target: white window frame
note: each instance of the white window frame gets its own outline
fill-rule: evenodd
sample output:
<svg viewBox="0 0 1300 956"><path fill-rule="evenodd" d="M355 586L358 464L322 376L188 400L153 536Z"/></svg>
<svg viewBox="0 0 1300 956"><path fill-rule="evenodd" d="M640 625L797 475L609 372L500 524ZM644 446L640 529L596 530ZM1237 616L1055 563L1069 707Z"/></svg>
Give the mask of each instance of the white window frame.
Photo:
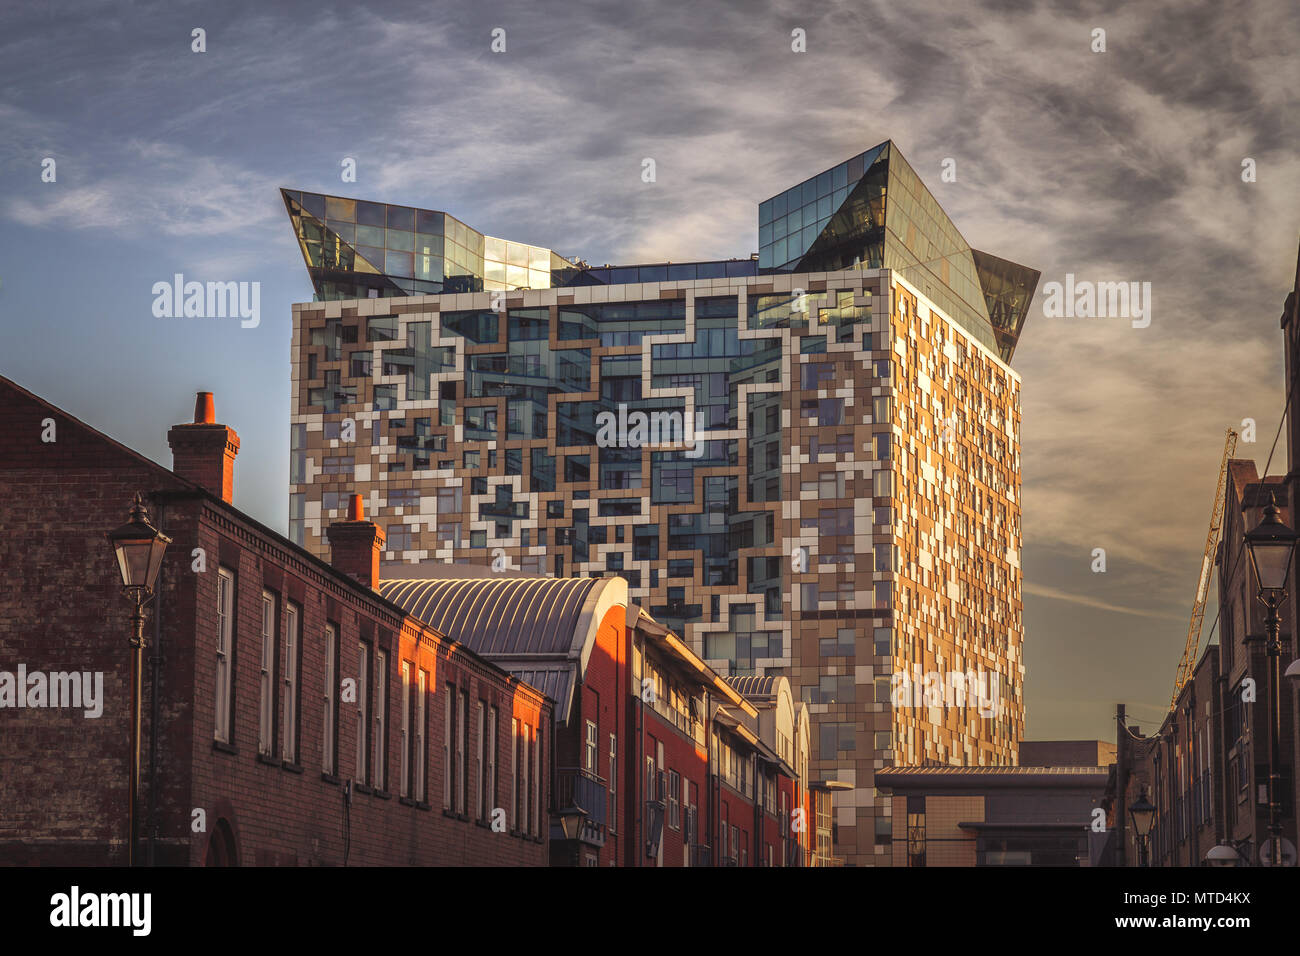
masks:
<svg viewBox="0 0 1300 956"><path fill-rule="evenodd" d="M486 702L478 698L475 705L477 732L474 742L475 746L476 766L475 771L477 795L477 819L485 823L490 817L490 806L488 806L488 782L486 778L487 762Z"/></svg>
<svg viewBox="0 0 1300 956"><path fill-rule="evenodd" d="M260 654L259 687L260 698L259 711L258 754L273 755L274 751L275 653L276 647L275 632L277 612L277 601L274 593L264 588L262 596L261 650Z"/></svg>
<svg viewBox="0 0 1300 956"><path fill-rule="evenodd" d="M497 764L498 734L498 709L491 705L488 710L487 745L486 749L487 753L488 767L487 779L490 790L490 798L488 802L489 819L496 809L494 805L498 795Z"/></svg>
<svg viewBox="0 0 1300 956"><path fill-rule="evenodd" d="M454 685L445 684L446 696L444 706L443 774L444 779L443 796L443 809L454 812L454 768L452 761L454 751L452 745L454 723L455 693Z"/></svg>
<svg viewBox="0 0 1300 956"><path fill-rule="evenodd" d="M414 766L415 774L415 799L419 802L426 801L426 773L425 769L426 753L426 728L428 673L420 669L417 676L418 682L417 692L415 737L416 745Z"/></svg>
<svg viewBox="0 0 1300 956"><path fill-rule="evenodd" d="M337 626L332 623L327 623L324 628L325 648L324 656L325 660L323 694L323 744L322 771L333 776L337 771L336 719L335 712L337 688L337 648L339 647Z"/></svg>
<svg viewBox="0 0 1300 956"><path fill-rule="evenodd" d="M369 751L367 745L367 714L369 645L364 642L358 642L359 653L358 662L358 683L356 695L356 719L355 724L357 732L355 778L356 783L365 785L367 781L367 772Z"/></svg>
<svg viewBox="0 0 1300 956"><path fill-rule="evenodd" d="M520 827L520 808L521 802L519 758L520 754L520 743L519 722L518 718L512 717L511 725L511 784L512 802L511 825L513 830L518 831Z"/></svg>
<svg viewBox="0 0 1300 956"><path fill-rule="evenodd" d="M533 748L531 822L530 833L535 836L541 836L541 819L540 815L542 794L541 771L541 759L542 755L541 738L542 727L540 720L533 732Z"/></svg>
<svg viewBox="0 0 1300 956"><path fill-rule="evenodd" d="M299 668L299 642L301 623L301 614L298 606L292 602L286 602L285 633L284 698L282 718L282 757L296 765L298 757L297 720L298 716Z"/></svg>
<svg viewBox="0 0 1300 956"><path fill-rule="evenodd" d="M466 744L468 736L468 729L466 723L468 719L468 694L464 689L458 689L456 707L458 720L456 725L455 746L457 755L456 766L456 813L466 814L468 806L468 774Z"/></svg>
<svg viewBox="0 0 1300 956"><path fill-rule="evenodd" d="M386 758L387 660L387 652L376 648L375 657L375 673L376 689L373 709L375 729L372 775L375 789L382 791L387 789L386 766Z"/></svg>
<svg viewBox="0 0 1300 956"><path fill-rule="evenodd" d="M407 797L411 796L411 771L409 753L411 736L409 730L412 713L411 708L411 664L404 660L401 665L401 717L399 733L400 748L400 770L399 791L401 795Z"/></svg>
<svg viewBox="0 0 1300 956"><path fill-rule="evenodd" d="M586 720L586 736L584 750L584 769L594 774L598 772L596 766L598 747L598 729L595 721Z"/></svg>
<svg viewBox="0 0 1300 956"><path fill-rule="evenodd" d="M610 833L617 833L617 809L618 805L617 790L618 747L616 734L609 733L608 770L609 774L608 791L609 804L607 825Z"/></svg>
<svg viewBox="0 0 1300 956"><path fill-rule="evenodd" d="M671 830L680 830L680 812L679 793L680 777L676 770L668 769L667 774L667 797L668 825ZM673 777L678 777L678 781L674 781Z"/></svg>
<svg viewBox="0 0 1300 956"><path fill-rule="evenodd" d="M521 763L522 768L521 789L521 812L520 831L525 833L530 832L531 818L530 758L529 749L531 734L531 726L525 721L522 725L522 740Z"/></svg>
<svg viewBox="0 0 1300 956"><path fill-rule="evenodd" d="M218 567L218 627L215 668L215 696L214 739L226 743L230 742L231 689L232 655L234 636L235 574L224 567Z"/></svg>

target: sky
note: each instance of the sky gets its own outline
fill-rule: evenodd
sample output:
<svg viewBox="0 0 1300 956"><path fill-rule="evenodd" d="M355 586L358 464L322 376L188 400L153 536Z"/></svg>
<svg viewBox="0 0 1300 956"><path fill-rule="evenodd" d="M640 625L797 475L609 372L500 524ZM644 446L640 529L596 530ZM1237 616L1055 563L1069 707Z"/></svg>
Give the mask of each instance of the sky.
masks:
<svg viewBox="0 0 1300 956"><path fill-rule="evenodd" d="M1255 442L1239 444L1237 458L1268 459L1284 403L1280 314L1296 270L1300 183L1296 144L1300 9L1291 0L1099 2L672 2L460 3L54 3L0 6L0 373L165 465L167 427L191 419L195 391L214 391L218 419L240 432L235 504L275 528L287 529L290 306L313 295L277 189L282 186L445 210L480 230L602 263L743 257L757 251L757 202L886 139L892 139L972 245L1044 273L1012 365L1021 377L1027 738L1113 738L1116 701L1144 731L1163 719L1187 630L1226 428L1255 422ZM260 282L260 322L154 317L152 286L179 273L192 280ZM1151 283L1151 321L1045 316L1043 284L1075 280ZM344 160L356 161L356 183L340 181ZM643 159L655 159L656 182L642 182ZM1288 468L1282 440L1269 471ZM490 50L495 29L504 30L505 52ZM793 30L806 36L806 52L793 51Z"/></svg>

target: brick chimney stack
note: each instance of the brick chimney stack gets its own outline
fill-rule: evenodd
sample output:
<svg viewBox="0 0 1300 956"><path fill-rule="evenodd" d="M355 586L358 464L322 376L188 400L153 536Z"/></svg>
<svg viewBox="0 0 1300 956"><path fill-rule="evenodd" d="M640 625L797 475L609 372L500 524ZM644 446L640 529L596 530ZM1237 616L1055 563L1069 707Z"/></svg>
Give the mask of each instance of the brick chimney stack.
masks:
<svg viewBox="0 0 1300 956"><path fill-rule="evenodd" d="M328 528L328 539L331 550L331 563L335 569L354 578L367 587L377 589L380 579L379 573L380 557L385 540L385 533L373 522L365 519L362 495L354 493L350 499L347 520L332 523Z"/></svg>
<svg viewBox="0 0 1300 956"><path fill-rule="evenodd" d="M197 484L229 503L233 501L234 460L239 451L240 443L237 433L233 429L215 422L213 396L211 392L199 392L196 399L194 423L174 425L168 432L168 440L173 452L173 472Z"/></svg>

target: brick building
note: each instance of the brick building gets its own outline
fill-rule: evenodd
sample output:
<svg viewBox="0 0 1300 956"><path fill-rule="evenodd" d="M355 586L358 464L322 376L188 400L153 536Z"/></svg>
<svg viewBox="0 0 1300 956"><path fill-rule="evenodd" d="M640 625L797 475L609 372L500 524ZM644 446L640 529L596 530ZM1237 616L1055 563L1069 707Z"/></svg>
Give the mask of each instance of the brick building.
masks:
<svg viewBox="0 0 1300 956"><path fill-rule="evenodd" d="M372 590L379 552L359 511L329 528L340 567L331 566L231 506L238 435L214 421L202 394L195 422L170 429L175 471L162 468L11 382L0 377L0 604L0 774L6 802L0 821L0 861L11 864L82 865L125 863L130 722L128 607L104 532L121 523L136 492L143 492L153 524L171 537L147 623L139 860L168 864L547 864L549 749L553 708L549 699L443 632L406 614ZM70 673L87 674L80 707L54 706L45 682ZM495 829L475 804L483 778L496 792L492 807L510 811ZM495 734L473 718L474 706L487 706L498 719ZM487 737L490 774L468 770Z"/></svg>
<svg viewBox="0 0 1300 956"><path fill-rule="evenodd" d="M1295 528L1300 490L1300 391L1294 387L1300 368L1300 255L1298 251L1294 286L1286 299L1279 324L1285 336L1287 475L1259 475L1255 461L1228 461L1220 540L1214 559L1217 582L1217 630L1156 733L1146 738L1131 727L1119 733L1119 765L1109 786L1108 805L1114 812L1118 792L1128 807L1144 792L1157 809L1149 845L1152 866L1198 866L1211 861L1238 866L1264 865L1261 850L1268 840L1271 715L1276 703L1279 719L1277 800L1283 837L1295 846L1300 815L1294 769L1300 765L1300 698L1294 682L1300 675L1294 624L1300 599L1300 570L1292 563L1290 584L1279 608L1280 679L1275 687L1266 646L1265 612L1245 543L1244 534L1258 526L1270 504L1277 504L1283 523ZM1125 828L1124 848L1110 847L1110 862L1137 866L1140 856L1131 826Z"/></svg>
<svg viewBox="0 0 1300 956"><path fill-rule="evenodd" d="M569 579L498 575L492 578L469 577L399 578L381 581L380 592L413 616L441 628L453 614L467 622L458 637L479 654L538 687L556 702L550 862L554 865L608 866L813 865L811 811L807 782L809 730L806 708L795 704L786 679L769 678L737 688L717 674L676 635L627 598L627 584L621 577ZM509 628L478 627L472 622L513 621ZM564 817L577 818L573 835L564 833Z"/></svg>

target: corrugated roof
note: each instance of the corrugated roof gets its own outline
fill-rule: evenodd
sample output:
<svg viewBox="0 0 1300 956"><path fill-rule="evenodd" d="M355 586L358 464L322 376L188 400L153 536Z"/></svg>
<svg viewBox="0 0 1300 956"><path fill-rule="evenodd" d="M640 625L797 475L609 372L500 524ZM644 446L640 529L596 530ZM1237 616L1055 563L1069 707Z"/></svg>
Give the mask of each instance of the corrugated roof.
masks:
<svg viewBox="0 0 1300 956"><path fill-rule="evenodd" d="M1026 766L905 766L887 768L877 771L877 775L884 774L908 774L938 776L1021 774L1082 774L1087 775L1106 774L1109 768L1096 766L1048 766L1044 767Z"/></svg>
<svg viewBox="0 0 1300 956"><path fill-rule="evenodd" d="M756 676L752 675L745 676L732 676L724 678L728 684L742 696L753 698L758 697L773 697L776 693L778 682L778 677L771 675Z"/></svg>
<svg viewBox="0 0 1300 956"><path fill-rule="evenodd" d="M567 655L582 648L574 643L586 637L576 632L587 599L602 579L532 578L478 578L472 579L389 580L380 582L380 594L416 617L484 656L528 654Z"/></svg>
<svg viewBox="0 0 1300 956"><path fill-rule="evenodd" d="M379 594L406 612L436 628L555 701L557 721L567 724L575 688L582 679L603 608L626 604L626 583L620 578L586 578L498 577L476 578L399 579L380 581Z"/></svg>
<svg viewBox="0 0 1300 956"><path fill-rule="evenodd" d="M567 714L571 701L573 687L574 665L535 666L523 664L512 666L505 661L497 661L497 663L519 680L537 689L556 703L558 713Z"/></svg>

